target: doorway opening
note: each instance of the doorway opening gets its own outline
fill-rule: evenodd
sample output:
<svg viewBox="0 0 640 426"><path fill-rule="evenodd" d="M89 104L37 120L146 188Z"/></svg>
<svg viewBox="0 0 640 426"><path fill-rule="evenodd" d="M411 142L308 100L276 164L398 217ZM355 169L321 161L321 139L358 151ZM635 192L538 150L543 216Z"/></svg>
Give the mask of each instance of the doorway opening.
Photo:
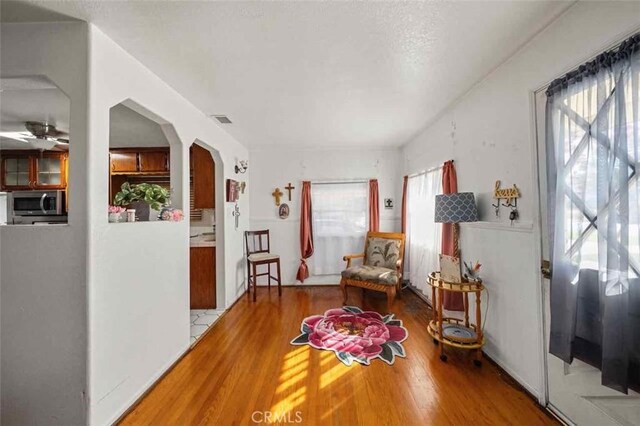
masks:
<svg viewBox="0 0 640 426"><path fill-rule="evenodd" d="M190 337L192 345L206 333L222 314L225 300L221 300L217 284L218 258L217 252L216 224L216 187L218 183L216 177L216 162L210 149L196 142L192 144L189 151L190 241L189 247L190 269Z"/></svg>

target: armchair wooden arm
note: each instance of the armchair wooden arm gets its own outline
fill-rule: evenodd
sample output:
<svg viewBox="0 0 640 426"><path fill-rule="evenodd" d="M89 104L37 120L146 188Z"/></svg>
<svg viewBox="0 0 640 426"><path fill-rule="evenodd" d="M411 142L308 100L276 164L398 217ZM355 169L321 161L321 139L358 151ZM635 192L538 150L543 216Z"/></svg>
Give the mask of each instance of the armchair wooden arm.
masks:
<svg viewBox="0 0 640 426"><path fill-rule="evenodd" d="M351 265L351 261L354 259L360 258L364 258L365 257L365 253L361 253L357 254L352 254L343 256L343 260L347 262L346 268L349 268Z"/></svg>

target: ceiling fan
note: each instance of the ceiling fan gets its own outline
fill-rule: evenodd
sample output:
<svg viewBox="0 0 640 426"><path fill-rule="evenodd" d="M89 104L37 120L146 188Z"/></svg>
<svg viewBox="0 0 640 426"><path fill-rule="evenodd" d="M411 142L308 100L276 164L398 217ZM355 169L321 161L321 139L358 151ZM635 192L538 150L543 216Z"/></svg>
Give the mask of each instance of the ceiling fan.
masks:
<svg viewBox="0 0 640 426"><path fill-rule="evenodd" d="M56 129L54 125L44 122L28 121L24 123L27 132L0 132L0 137L8 138L29 144L32 148L43 150L48 150L69 145L68 133ZM66 138L61 137L66 135Z"/></svg>

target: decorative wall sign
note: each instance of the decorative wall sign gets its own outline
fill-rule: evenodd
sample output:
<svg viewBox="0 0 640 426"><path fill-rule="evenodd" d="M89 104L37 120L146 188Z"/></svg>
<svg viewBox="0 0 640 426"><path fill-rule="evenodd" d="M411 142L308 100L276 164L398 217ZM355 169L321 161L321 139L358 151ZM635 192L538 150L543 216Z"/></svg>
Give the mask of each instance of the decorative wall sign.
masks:
<svg viewBox="0 0 640 426"><path fill-rule="evenodd" d="M393 199L389 198L385 198L384 201L384 205L385 209L393 209Z"/></svg>
<svg viewBox="0 0 640 426"><path fill-rule="evenodd" d="M226 201L229 202L236 202L239 198L239 183L236 181L231 179L227 179L226 182Z"/></svg>
<svg viewBox="0 0 640 426"><path fill-rule="evenodd" d="M512 188L500 188L501 182L500 180L497 180L495 184L494 194L494 198L499 199L504 199L509 205L514 200L520 197L520 193L515 183Z"/></svg>
<svg viewBox="0 0 640 426"><path fill-rule="evenodd" d="M288 191L288 201L290 201L292 200L291 193L292 190L295 189L290 182L289 182L287 186L284 189Z"/></svg>
<svg viewBox="0 0 640 426"><path fill-rule="evenodd" d="M280 200L283 195L284 195L280 190L279 188L275 188L274 192L271 195L274 197L276 206L280 206L281 202Z"/></svg>
<svg viewBox="0 0 640 426"><path fill-rule="evenodd" d="M492 208L494 206L496 218L499 216L499 209L501 204L501 200L507 201L502 203L502 207L512 208L509 217L511 222L518 219L519 215L517 208L517 199L521 197L519 190L515 184L510 188L500 188L501 181L497 180L495 184L493 197L497 200L496 204L492 204Z"/></svg>
<svg viewBox="0 0 640 426"><path fill-rule="evenodd" d="M279 206L278 212L280 219L286 219L289 217L290 209L288 205L289 204L283 203Z"/></svg>

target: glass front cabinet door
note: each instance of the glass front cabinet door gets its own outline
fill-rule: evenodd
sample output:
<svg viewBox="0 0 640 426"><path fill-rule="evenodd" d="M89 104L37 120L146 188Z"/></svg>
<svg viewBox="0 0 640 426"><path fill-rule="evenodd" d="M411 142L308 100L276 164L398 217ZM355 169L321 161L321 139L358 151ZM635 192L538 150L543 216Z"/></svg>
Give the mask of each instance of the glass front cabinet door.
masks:
<svg viewBox="0 0 640 426"><path fill-rule="evenodd" d="M32 188L31 163L31 158L28 156L15 156L11 157L6 157L2 159L2 189L9 190L27 190Z"/></svg>
<svg viewBox="0 0 640 426"><path fill-rule="evenodd" d="M65 176L66 154L44 154L34 158L35 162L35 189L63 189L66 187Z"/></svg>
<svg viewBox="0 0 640 426"><path fill-rule="evenodd" d="M68 157L67 153L52 153L48 152L42 153L38 152L32 153L17 153L1 154L2 161L0 162L1 170L1 190L60 189L66 189L66 170Z"/></svg>

